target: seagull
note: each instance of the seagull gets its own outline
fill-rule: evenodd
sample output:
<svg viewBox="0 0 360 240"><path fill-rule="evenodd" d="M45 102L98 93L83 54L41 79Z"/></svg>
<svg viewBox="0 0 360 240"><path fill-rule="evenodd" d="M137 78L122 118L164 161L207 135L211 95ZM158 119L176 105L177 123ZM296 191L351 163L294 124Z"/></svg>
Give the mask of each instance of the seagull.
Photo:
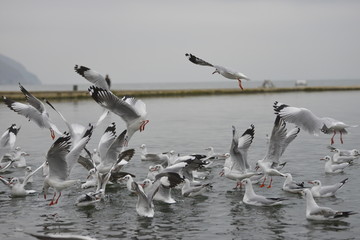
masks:
<svg viewBox="0 0 360 240"><path fill-rule="evenodd" d="M315 185L310 189L313 196L314 197L327 197L334 196L337 190L339 190L348 180L348 178L345 179L338 183L331 185L322 186L320 180L317 180L309 181L309 183Z"/></svg>
<svg viewBox="0 0 360 240"><path fill-rule="evenodd" d="M241 183L245 185L245 193L243 197L243 203L250 205L259 206L272 206L282 204L282 201L287 199L281 198L270 198L259 195L256 194L253 189L251 180L247 178L241 181Z"/></svg>
<svg viewBox="0 0 360 240"><path fill-rule="evenodd" d="M111 123L106 129L99 142L98 147L101 161L100 162L96 167L99 172L101 173L105 173L109 171L113 166L113 165L117 160L119 155L122 151L124 147L125 143L125 138L127 131L125 130L118 136L116 136L116 127L115 123Z"/></svg>
<svg viewBox="0 0 360 240"><path fill-rule="evenodd" d="M282 185L282 190L287 192L294 193L301 193L301 191L305 188L304 186L304 182L299 183L294 181L292 175L289 173L285 173L285 180L283 186Z"/></svg>
<svg viewBox="0 0 360 240"><path fill-rule="evenodd" d="M51 187L55 189L54 195L49 205L53 205L58 203L58 201L61 196L61 191L67 188L80 182L79 180L67 180L73 167L77 161L79 157L81 152L90 139L93 129L92 124L87 130L84 135L82 139L75 145L71 147L70 136L68 135L62 136L58 138L50 148L47 154L46 158L49 165L49 174L45 177L43 190L44 192L44 197L46 200L46 195L48 191L49 187ZM58 197L55 201L55 198L58 193Z"/></svg>
<svg viewBox="0 0 360 240"><path fill-rule="evenodd" d="M297 136L300 130L299 128L295 128L288 132L287 131L286 124L283 119L278 116L276 116L270 139L270 141L268 145L268 149L267 153L263 159L258 161L256 168L260 168L264 173L264 177L263 182L259 187L265 187L265 182L267 177L270 176L270 182L267 188L271 188L272 184L272 176L286 176L277 169L282 164L279 164L279 159L283 154L287 147Z"/></svg>
<svg viewBox="0 0 360 240"><path fill-rule="evenodd" d="M358 150L353 150L353 151L350 156L349 154L348 156L341 155L341 150L337 149L334 149L333 151L334 153L332 157L332 161L335 163L339 164L340 163L344 163L346 162L350 164L355 160L359 158L360 156L357 151Z"/></svg>
<svg viewBox="0 0 360 240"><path fill-rule="evenodd" d="M16 124L13 124L1 135L0 140L0 163L4 156L4 155L10 152L14 149L15 144L17 135L20 129L20 127L17 127Z"/></svg>
<svg viewBox="0 0 360 240"><path fill-rule="evenodd" d="M181 177L178 173L172 172L163 172L157 175L156 176L154 182L150 181L144 180L142 186L146 194L153 190L152 189L157 187L157 182L161 182L158 190L153 199L159 201L170 204L176 203L176 201L171 195L171 189L177 186L183 182L185 177Z"/></svg>
<svg viewBox="0 0 360 240"><path fill-rule="evenodd" d="M77 198L75 205L79 207L81 207L93 205L101 200L102 192L103 191L99 191L97 192L91 192L83 194Z"/></svg>
<svg viewBox="0 0 360 240"><path fill-rule="evenodd" d="M328 146L328 150L329 148L331 152L338 152L340 156L355 156L359 157L360 155L359 150L357 149L348 150L346 149L339 149L332 146Z"/></svg>
<svg viewBox="0 0 360 240"><path fill-rule="evenodd" d="M61 131L54 125L49 117L49 115L45 108L45 106L40 100L35 97L30 93L19 83L20 89L26 97L28 104L20 103L10 99L3 96L3 100L8 107L19 114L24 116L30 120L34 121L40 128L48 128L50 131L52 139L56 138L55 137L55 132L62 135Z"/></svg>
<svg viewBox="0 0 360 240"><path fill-rule="evenodd" d="M144 217L148 217L150 218L154 217L155 212L154 209L153 199L155 195L159 189L160 185L160 181L158 181L156 185L152 188L152 191L147 194L145 193L143 189L139 184L134 181L134 182L131 183L132 189L138 196L138 198L136 206L136 210L139 215Z"/></svg>
<svg viewBox="0 0 360 240"><path fill-rule="evenodd" d="M315 201L312 194L310 189L304 189L303 192L305 194L306 200L306 218L309 220L338 220L349 216L355 214L355 212L349 211L337 211L327 207L320 207Z"/></svg>
<svg viewBox="0 0 360 240"><path fill-rule="evenodd" d="M206 155L207 155L207 159L221 160L225 160L227 157L226 158L225 154L216 153L214 150L214 148L210 146L211 147L205 148L207 149L204 149L208 151Z"/></svg>
<svg viewBox="0 0 360 240"><path fill-rule="evenodd" d="M111 81L108 75L105 76L105 77L99 73L89 68L88 67L75 65L74 70L79 74L82 76L87 80L96 86L100 88L102 88L106 90L109 90L111 85Z"/></svg>
<svg viewBox="0 0 360 240"><path fill-rule="evenodd" d="M196 185L192 185L191 183L188 179L184 179L185 182L181 190L181 192L182 196L187 197L192 197L196 196L201 195L209 189L212 188L211 184L209 183Z"/></svg>
<svg viewBox="0 0 360 240"><path fill-rule="evenodd" d="M15 177L8 181L5 179L1 177L0 178L1 181L11 189L11 197L23 197L27 195L35 193L35 191L33 190L26 190L25 187L27 183L28 183L32 176L42 168L44 163L40 166L34 171L29 174L27 174L22 182L21 182L19 178Z"/></svg>
<svg viewBox="0 0 360 240"><path fill-rule="evenodd" d="M335 119L327 117L318 117L308 109L304 108L292 107L288 105L280 103L276 101L273 106L275 113L287 122L295 124L304 130L310 133L310 134L317 135L321 132L325 134L334 134L331 138L331 145L334 144L334 137L338 132L340 135L340 140L343 145L342 135L348 133L346 128L353 127L357 127L357 125L349 125Z"/></svg>
<svg viewBox="0 0 360 240"><path fill-rule="evenodd" d="M45 100L46 103L57 113L58 113L68 127L72 142L73 146L74 145L79 141L80 141L87 129L86 127L80 124L76 123L69 123L63 115L47 100ZM95 124L93 124L94 128L95 128L101 124L108 114L109 113L106 109L101 115Z"/></svg>
<svg viewBox="0 0 360 240"><path fill-rule="evenodd" d="M29 154L23 151L22 152L20 147L16 147L15 150L15 152L13 154L13 160L15 161L13 165L13 167L22 168L27 166L27 162L26 161L25 156L29 156Z"/></svg>
<svg viewBox="0 0 360 240"><path fill-rule="evenodd" d="M226 78L231 79L238 80L239 85L240 89L244 90L243 89L242 84L242 80L250 80L247 76L242 73L233 71L222 66L216 65L211 64L189 53L186 53L185 56L193 63L198 65L205 66L213 67L215 68L215 72L214 70L213 74L218 73L225 77Z"/></svg>
<svg viewBox="0 0 360 240"><path fill-rule="evenodd" d="M133 135L137 130L141 132L145 130L145 126L150 121L146 119L147 112L146 111L146 106L144 102L135 98L131 97L125 96L121 99L116 96L110 91L95 86L91 86L88 90L93 99L101 106L105 108L119 116L125 121L127 128L127 134L125 138L126 146Z"/></svg>
<svg viewBox="0 0 360 240"><path fill-rule="evenodd" d="M169 156L168 157L167 153L148 153L147 148L145 144L142 144L140 147L141 151L140 156L142 161L146 161L161 162L168 162Z"/></svg>
<svg viewBox="0 0 360 240"><path fill-rule="evenodd" d="M132 186L132 182L134 182L134 181L133 177L129 174L119 179L122 181L126 181L126 186L128 190L130 193L134 193L135 191L133 187Z"/></svg>
<svg viewBox="0 0 360 240"><path fill-rule="evenodd" d="M334 163L333 162L331 157L329 156L324 156L326 157L319 159L325 161L325 173L338 173L343 172L345 168L349 166L350 164L346 162L338 164Z"/></svg>
<svg viewBox="0 0 360 240"><path fill-rule="evenodd" d="M255 134L254 125L252 125L246 129L242 135L240 136L235 127L236 126L232 126L232 139L230 149L230 157L225 161L223 169L220 173L221 176L224 176L229 179L237 181L236 188L239 186L241 187L241 180L248 178L252 176L262 174L260 173L254 172L250 170L250 166L247 160L248 150L250 146L253 141L254 135Z"/></svg>

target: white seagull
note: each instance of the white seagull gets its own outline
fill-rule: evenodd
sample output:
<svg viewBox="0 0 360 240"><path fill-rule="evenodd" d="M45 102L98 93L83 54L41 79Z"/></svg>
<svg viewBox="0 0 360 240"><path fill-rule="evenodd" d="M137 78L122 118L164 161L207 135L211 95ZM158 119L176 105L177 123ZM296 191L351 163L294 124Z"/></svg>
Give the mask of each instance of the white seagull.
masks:
<svg viewBox="0 0 360 240"><path fill-rule="evenodd" d="M286 176L277 169L282 164L279 164L279 159L283 154L287 147L297 136L300 130L299 128L295 128L288 132L287 133L286 123L278 115L275 120L271 135L267 153L263 159L257 162L257 168L260 168L264 173L264 178L263 183L259 186L264 188L265 184L266 178L270 176L270 182L267 188L271 188L272 184L272 176Z"/></svg>
<svg viewBox="0 0 360 240"><path fill-rule="evenodd" d="M88 67L75 65L74 69L75 69L76 72L82 76L87 80L96 86L104 89L109 90L111 85L111 81L108 75L105 76L105 77L99 73L89 68Z"/></svg>
<svg viewBox="0 0 360 240"><path fill-rule="evenodd" d="M333 162L338 164L340 163L344 163L346 162L351 164L354 160L358 159L360 156L357 150L356 149L352 150L352 152L348 155L342 155L342 153L340 149L334 149L333 151L334 153L332 157Z"/></svg>
<svg viewBox="0 0 360 240"><path fill-rule="evenodd" d="M199 65L213 67L215 68L215 72L214 70L213 74L218 73L225 77L226 78L231 79L238 80L239 85L240 89L244 90L243 89L242 84L242 80L250 80L247 76L240 72L233 71L222 66L216 65L211 64L191 54L187 53L184 55L193 63Z"/></svg>
<svg viewBox="0 0 360 240"><path fill-rule="evenodd" d="M306 200L306 218L310 220L321 220L319 221L326 220L338 220L343 218L348 217L353 214L355 214L355 212L349 211L337 211L327 207L320 207L315 201L311 192L312 191L308 189L304 189L303 192L305 194Z"/></svg>
<svg viewBox="0 0 360 240"><path fill-rule="evenodd" d="M26 185L34 174L40 170L43 167L44 163L40 166L34 171L29 174L27 174L22 182L21 182L19 178L15 177L8 181L5 179L1 177L0 178L1 181L11 189L11 197L23 197L36 192L37 191L31 190L26 190L25 187Z"/></svg>
<svg viewBox="0 0 360 240"><path fill-rule="evenodd" d="M10 153L14 148L16 140L17 135L20 129L20 127L17 127L16 124L13 124L1 135L0 140L0 163L3 158L5 154Z"/></svg>
<svg viewBox="0 0 360 240"><path fill-rule="evenodd" d="M3 100L8 107L19 114L24 116L30 120L28 121L33 121L41 128L48 128L50 131L52 139L56 138L55 137L55 132L62 135L61 131L53 124L46 109L44 104L30 93L19 83L20 89L26 97L28 104L21 103L7 98L3 95Z"/></svg>
<svg viewBox="0 0 360 240"><path fill-rule="evenodd" d="M282 187L282 190L287 192L294 193L301 193L301 191L305 188L304 186L304 182L299 183L294 181L292 175L289 173L285 173L285 179L284 183Z"/></svg>
<svg viewBox="0 0 360 240"><path fill-rule="evenodd" d="M276 101L273 106L275 113L287 122L293 123L311 134L318 135L321 131L325 134L334 134L331 138L331 145L334 144L334 137L338 132L340 135L340 140L342 144L343 142L342 135L348 133L346 128L353 127L357 127L357 125L349 125L335 119L327 117L318 117L308 109L304 108L292 107L288 105L280 103Z"/></svg>
<svg viewBox="0 0 360 240"><path fill-rule="evenodd" d="M322 185L320 180L317 180L309 181L310 184L313 184L313 187L310 189L313 196L314 197L330 197L335 195L336 191L340 189L348 180L348 177L340 182L332 185L326 185L324 186Z"/></svg>
<svg viewBox="0 0 360 240"><path fill-rule="evenodd" d="M162 162L166 162L167 163L169 159L169 157L167 153L148 153L148 152L147 148L145 144L142 144L140 147L141 150L140 155L141 160L144 161Z"/></svg>
<svg viewBox="0 0 360 240"><path fill-rule="evenodd" d="M349 166L350 164L346 162L337 164L336 162L335 164L330 156L325 156L325 157L320 159L321 161L325 161L324 170L325 168L325 173L338 173L343 172L345 168Z"/></svg>
<svg viewBox="0 0 360 240"><path fill-rule="evenodd" d="M47 100L45 100L46 103L57 113L58 113L63 120L67 126L69 130L70 135L72 140L72 144L74 145L79 141L80 141L87 129L86 127L80 124L76 123L72 123L68 122L64 116ZM106 109L100 116L96 123L92 125L95 127L93 128L95 128L101 124L106 117L109 112Z"/></svg>
<svg viewBox="0 0 360 240"><path fill-rule="evenodd" d="M210 183L202 184L191 184L191 183L188 179L184 179L185 182L181 190L181 192L182 196L187 197L192 197L196 196L201 195L209 189L213 187L211 185Z"/></svg>
<svg viewBox="0 0 360 240"><path fill-rule="evenodd" d="M118 136L116 136L116 127L115 123L111 123L106 129L100 140L98 145L98 149L100 156L101 161L100 162L96 167L100 173L105 173L109 171L113 166L113 165L118 159L119 154L122 152L125 144L125 138L127 131L125 130Z"/></svg>
<svg viewBox="0 0 360 240"><path fill-rule="evenodd" d="M257 175L260 173L250 171L250 166L247 160L248 150L253 140L255 132L253 124L247 129L246 129L242 135L239 134L234 126L232 126L232 139L230 149L230 157L225 161L223 169L220 175L232 180L237 180L236 189L239 185L241 188L241 180L246 178L250 178L252 176Z"/></svg>
<svg viewBox="0 0 360 240"><path fill-rule="evenodd" d="M136 205L136 210L139 215L144 217L148 217L150 218L154 217L155 212L154 209L153 199L158 190L160 186L160 182L158 182L148 194L146 194L141 186L134 181L131 185L132 186L132 190L138 195L138 199Z"/></svg>
<svg viewBox="0 0 360 240"><path fill-rule="evenodd" d="M44 193L44 197L46 200L46 195L48 191L49 187L55 188L54 195L49 205L53 205L58 203L58 201L61 196L61 191L67 188L80 182L80 180L69 180L68 178L72 169L79 158L81 152L90 139L92 132L93 128L91 125L86 132L81 140L75 145L71 147L70 136L66 135L58 138L55 142L50 148L48 152L46 157L49 167L49 174L45 177L43 189ZM55 201L55 198L58 193L58 197Z"/></svg>
<svg viewBox="0 0 360 240"><path fill-rule="evenodd" d="M120 99L110 91L94 86L89 87L89 92L93 99L101 106L105 108L119 116L125 121L127 128L127 134L125 138L126 146L133 135L136 131L145 131L145 126L150 121L145 119L147 114L146 110L146 106L144 102L135 98L126 96Z"/></svg>
<svg viewBox="0 0 360 240"><path fill-rule="evenodd" d="M282 201L287 199L283 198L271 198L259 195L256 194L253 189L251 180L247 178L241 181L245 186L245 193L243 197L243 203L250 205L259 206L272 206L282 204Z"/></svg>
<svg viewBox="0 0 360 240"><path fill-rule="evenodd" d="M333 152L337 151L340 155L341 156L355 156L359 157L360 155L359 150L357 149L348 150L346 149L339 149L332 146L328 146L328 149L330 149L332 153Z"/></svg>

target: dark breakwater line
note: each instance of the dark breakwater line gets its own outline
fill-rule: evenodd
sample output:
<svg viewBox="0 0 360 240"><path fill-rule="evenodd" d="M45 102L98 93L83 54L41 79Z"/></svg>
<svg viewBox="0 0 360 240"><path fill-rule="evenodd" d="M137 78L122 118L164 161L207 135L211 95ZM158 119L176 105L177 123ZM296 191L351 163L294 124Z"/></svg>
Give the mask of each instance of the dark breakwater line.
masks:
<svg viewBox="0 0 360 240"><path fill-rule="evenodd" d="M123 95L133 96L138 98L157 97L181 97L192 96L215 95L245 94L279 93L294 92L308 92L331 91L356 91L360 90L360 86L329 86L325 87L301 87L279 88L253 88L242 90L236 88L232 89L201 89L157 90L112 90L113 93L118 96L125 96ZM64 100L69 99L89 99L90 95L87 91L30 91L33 95L40 99ZM24 100L24 96L21 91L0 91L0 95L16 100Z"/></svg>

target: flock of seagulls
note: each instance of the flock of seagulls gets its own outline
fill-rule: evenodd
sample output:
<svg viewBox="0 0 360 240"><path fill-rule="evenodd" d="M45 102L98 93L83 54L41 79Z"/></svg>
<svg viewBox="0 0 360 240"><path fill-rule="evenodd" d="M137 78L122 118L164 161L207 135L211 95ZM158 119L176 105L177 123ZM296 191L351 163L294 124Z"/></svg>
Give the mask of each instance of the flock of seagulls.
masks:
<svg viewBox="0 0 360 240"><path fill-rule="evenodd" d="M255 126L251 125L242 132L232 125L232 136L229 140L229 153L216 153L212 147L207 148L208 154L193 154L181 156L172 151L160 153L149 153L144 143L139 147L141 160L155 164L149 167L147 175L140 182L134 180L134 174L124 171L125 167L133 157L136 150L129 147L132 136L136 133L144 131L148 123L146 105L142 100L127 96L120 98L110 91L111 82L110 78L84 66L76 65L74 69L80 75L93 84L88 89L89 94L104 110L96 122L85 125L70 122L47 100L41 101L19 84L20 89L28 103L17 102L4 96L3 101L11 110L27 118L41 128L46 128L50 130L51 137L54 141L47 153L43 163L33 171L23 162L26 153L15 147L16 138L21 128L13 123L0 137L0 179L10 190L11 197L24 197L37 191L26 189L33 176L42 169L44 177L42 192L46 200L51 192L53 195L48 205L52 206L59 203L63 190L74 186L84 189L85 193L81 194L74 202L78 207L93 205L106 200L108 185L123 184L128 192L137 196L134 204L137 214L146 217L155 217L156 202L160 201L169 204L176 204L177 200L172 195L172 191L179 191L183 197L193 197L205 194L212 189L212 184L206 181L214 162L224 164L220 175L229 180L236 182L235 189L245 190L242 202L249 205L260 206L282 205L287 199L275 196L267 197L257 194L256 186L271 189L275 178L281 177L285 180L281 190L295 194L304 194L306 201L306 218L313 220L327 220L340 219L355 214L350 211L340 211L318 206L315 199L320 197L324 198L334 196L337 191L344 186L348 179L325 187L319 180L308 181L309 186L294 180L291 173L284 172L285 162L281 162L281 158L288 145L294 141L301 130L316 135L320 133L332 134L331 146L334 142L334 136L339 132L341 144L348 127L356 127L328 117L318 117L306 108L293 107L276 101L273 106L275 115L274 125L267 143L268 148L263 158L257 161L255 167L249 166L248 153L255 135ZM330 146L333 156L325 156L325 172L334 174L342 172L360 157L359 150L338 149ZM126 128L119 134L114 121L107 127L99 140L97 148L90 152L86 147L96 129L110 113L115 114L126 124ZM241 80L250 80L244 74L232 71L220 66L211 64L187 52L188 59L195 64L215 68L215 72L227 78L239 80L239 88L243 89ZM48 105L61 117L68 129L64 132L60 131L51 120L44 103ZM71 172L76 164L81 164L88 175L87 179L71 179ZM5 176L12 167L26 167L26 172L23 178ZM297 126L289 130L286 123L292 123Z"/></svg>

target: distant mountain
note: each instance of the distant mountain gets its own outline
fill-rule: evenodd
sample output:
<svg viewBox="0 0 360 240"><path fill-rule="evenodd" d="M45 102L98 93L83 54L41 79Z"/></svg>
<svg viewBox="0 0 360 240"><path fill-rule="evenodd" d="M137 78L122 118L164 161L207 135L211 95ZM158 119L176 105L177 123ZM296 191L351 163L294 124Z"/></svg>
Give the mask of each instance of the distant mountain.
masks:
<svg viewBox="0 0 360 240"><path fill-rule="evenodd" d="M0 54L0 85L9 85L18 84L19 82L23 84L41 84L41 82L38 78L37 76L30 72L21 64L10 58Z"/></svg>

